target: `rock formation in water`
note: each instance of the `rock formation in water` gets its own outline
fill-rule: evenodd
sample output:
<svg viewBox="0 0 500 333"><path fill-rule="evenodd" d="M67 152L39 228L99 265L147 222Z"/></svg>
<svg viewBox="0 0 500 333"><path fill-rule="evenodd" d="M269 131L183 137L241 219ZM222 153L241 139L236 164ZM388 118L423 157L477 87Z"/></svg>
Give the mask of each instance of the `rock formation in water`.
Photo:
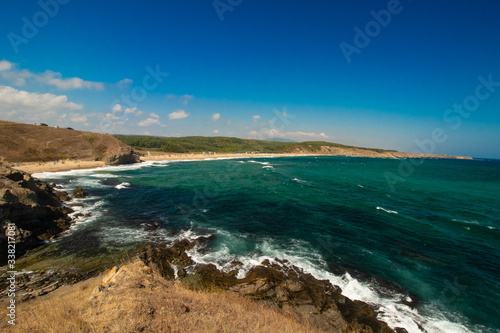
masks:
<svg viewBox="0 0 500 333"><path fill-rule="evenodd" d="M159 248L148 245L141 251L140 257L145 264L153 268L166 278L171 279L178 279L186 286L199 289L219 288L242 295L263 303L302 322L308 322L313 326L325 331L334 332L343 332L384 333L394 332L386 323L377 319L377 315L371 305L361 301L354 301L343 295L340 287L332 285L328 280L318 280L285 260L275 259L272 264L268 259L250 270L244 278L237 278L238 268L243 263L233 262L234 269L227 272L220 271L214 264L203 265L195 264L186 252L194 248L202 248L208 238L200 237L194 242L183 240L176 242L171 248ZM405 329L398 328L397 332L405 332Z"/></svg>

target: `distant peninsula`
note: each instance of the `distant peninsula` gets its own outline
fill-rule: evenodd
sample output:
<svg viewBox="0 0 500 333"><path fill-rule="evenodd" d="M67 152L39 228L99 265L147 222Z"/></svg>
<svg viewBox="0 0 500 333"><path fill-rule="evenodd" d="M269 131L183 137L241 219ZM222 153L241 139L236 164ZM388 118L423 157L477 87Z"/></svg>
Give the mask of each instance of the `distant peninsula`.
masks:
<svg viewBox="0 0 500 333"><path fill-rule="evenodd" d="M230 157L263 155L267 156L276 155L281 156L314 155L385 158L426 158L471 159L472 157L408 153L376 148L366 148L321 141L291 142L286 141L245 139L230 137L209 137L199 136L177 137L165 137L130 135L114 135L41 125L34 125L0 120L0 163L21 169L29 173L45 171L59 171L83 168L93 168L105 165L117 165L135 163L150 159L156 160L164 158L166 160L183 158L202 159L208 156Z"/></svg>

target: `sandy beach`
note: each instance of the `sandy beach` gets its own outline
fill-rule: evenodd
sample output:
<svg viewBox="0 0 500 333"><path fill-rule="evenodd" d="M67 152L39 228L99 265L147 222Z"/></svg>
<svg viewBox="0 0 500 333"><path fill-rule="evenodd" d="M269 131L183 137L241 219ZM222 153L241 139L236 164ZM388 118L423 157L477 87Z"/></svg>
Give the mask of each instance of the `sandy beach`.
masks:
<svg viewBox="0 0 500 333"><path fill-rule="evenodd" d="M203 154L197 153L199 154L154 154L142 156L140 160L147 161L160 161L167 160L171 161L186 160L198 160L211 159L234 158L252 158L275 157L305 156L308 155L319 155L317 154L307 154L285 153L280 154L274 153L253 154L237 153L207 154L209 153Z"/></svg>
<svg viewBox="0 0 500 333"><path fill-rule="evenodd" d="M21 163L11 166L15 169L20 170L26 172L30 174L44 172L54 172L75 170L82 169L89 169L101 167L105 165L105 163L101 161L79 161L66 161L46 162L37 162Z"/></svg>
<svg viewBox="0 0 500 333"><path fill-rule="evenodd" d="M66 161L46 162L33 162L12 164L12 168L24 171L30 174L44 172L55 172L85 169L91 169L105 166L105 163L101 161L87 161L80 160L76 161ZM217 159L226 158L252 158L273 157L296 156L304 156L308 154L245 154L194 154L159 154L146 155L141 157L141 161L168 161L191 160Z"/></svg>

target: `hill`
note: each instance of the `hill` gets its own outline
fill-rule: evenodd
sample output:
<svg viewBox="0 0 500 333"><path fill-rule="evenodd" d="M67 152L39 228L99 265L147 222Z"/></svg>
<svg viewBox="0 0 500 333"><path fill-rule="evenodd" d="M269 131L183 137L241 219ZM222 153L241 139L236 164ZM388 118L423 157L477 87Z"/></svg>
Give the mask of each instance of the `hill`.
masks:
<svg viewBox="0 0 500 333"><path fill-rule="evenodd" d="M135 148L144 148L155 149L166 152L177 153L193 153L206 152L210 151L220 153L241 153L248 152L271 153L280 153L321 152L323 147L349 149L360 149L382 153L383 152L395 152L387 150L371 148L363 148L321 141L292 142L286 141L243 139L232 137L207 137L199 136L177 137L161 137L128 135L115 135L116 138Z"/></svg>
<svg viewBox="0 0 500 333"><path fill-rule="evenodd" d="M366 148L321 141L291 142L285 142L261 140L243 139L232 137L204 137L200 136L178 137L162 137L127 135L115 135L116 138L137 149L144 150L153 150L162 151L168 153L198 153L205 152L228 153L250 153L309 154L339 156L374 157L385 158L440 158L463 159L472 159L469 157L428 154L407 153L375 148Z"/></svg>
<svg viewBox="0 0 500 333"><path fill-rule="evenodd" d="M128 146L124 143L110 135L106 134L80 131L70 129L41 126L20 123L0 120L0 163L5 162L38 162L71 159L104 161L108 164L115 164L134 163L139 161L137 154Z"/></svg>

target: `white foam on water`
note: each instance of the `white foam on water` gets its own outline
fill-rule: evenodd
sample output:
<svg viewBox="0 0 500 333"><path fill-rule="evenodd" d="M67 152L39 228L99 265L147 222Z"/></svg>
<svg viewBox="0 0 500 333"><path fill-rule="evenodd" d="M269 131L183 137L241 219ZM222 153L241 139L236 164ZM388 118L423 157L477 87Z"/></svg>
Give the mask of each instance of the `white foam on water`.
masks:
<svg viewBox="0 0 500 333"><path fill-rule="evenodd" d="M128 244L132 244L146 241L148 235L143 229L139 228L134 228L120 227L117 226L113 227L104 227L101 232L101 236L103 240L107 243L114 243L122 245Z"/></svg>
<svg viewBox="0 0 500 333"><path fill-rule="evenodd" d="M118 178L119 176L114 174L106 173L94 173L96 174L91 174L90 177L101 178Z"/></svg>
<svg viewBox="0 0 500 333"><path fill-rule="evenodd" d="M466 220L456 219L452 219L453 222L456 222L468 224L478 225L480 224L479 221L475 220L470 220L472 221Z"/></svg>
<svg viewBox="0 0 500 333"><path fill-rule="evenodd" d="M124 182L121 183L115 186L116 189L123 189L128 188L130 187L130 183Z"/></svg>
<svg viewBox="0 0 500 333"><path fill-rule="evenodd" d="M269 162L264 162L252 160L249 160L248 163L252 163L259 164L266 166L271 166L273 165Z"/></svg>
<svg viewBox="0 0 500 333"><path fill-rule="evenodd" d="M306 181L304 180L302 180L298 178L293 178L292 181L294 181L298 183L306 183Z"/></svg>
<svg viewBox="0 0 500 333"><path fill-rule="evenodd" d="M190 250L189 254L195 262L205 264L212 263L225 272L235 268L230 261L237 260L243 263L237 276L239 278L244 278L251 268L261 264L266 259L273 263L280 264L275 258L288 260L290 264L297 267L319 279L327 279L334 285L339 286L342 290L342 294L354 300L360 300L373 305L377 307L378 318L388 323L391 328L403 327L410 333L445 333L449 332L470 333L471 331L459 323L459 318L454 323L448 319L437 308L427 312L432 313L434 317L424 316L416 310L400 302L412 300L406 295L397 293L382 296L376 292L374 286L360 281L353 277L348 272L339 277L328 271L327 264L319 253L312 251L310 245L306 242L295 240L282 247L276 246L277 242L267 239L259 243L255 252L251 254L241 255L233 255L226 244L219 244L215 250L199 253L194 249ZM229 234L238 239L239 235L237 235L217 231L224 235ZM423 332L420 327L424 328Z"/></svg>
<svg viewBox="0 0 500 333"><path fill-rule="evenodd" d="M393 214L400 214L397 211L389 210L382 207L377 206L376 209L378 210L382 210L388 213Z"/></svg>

